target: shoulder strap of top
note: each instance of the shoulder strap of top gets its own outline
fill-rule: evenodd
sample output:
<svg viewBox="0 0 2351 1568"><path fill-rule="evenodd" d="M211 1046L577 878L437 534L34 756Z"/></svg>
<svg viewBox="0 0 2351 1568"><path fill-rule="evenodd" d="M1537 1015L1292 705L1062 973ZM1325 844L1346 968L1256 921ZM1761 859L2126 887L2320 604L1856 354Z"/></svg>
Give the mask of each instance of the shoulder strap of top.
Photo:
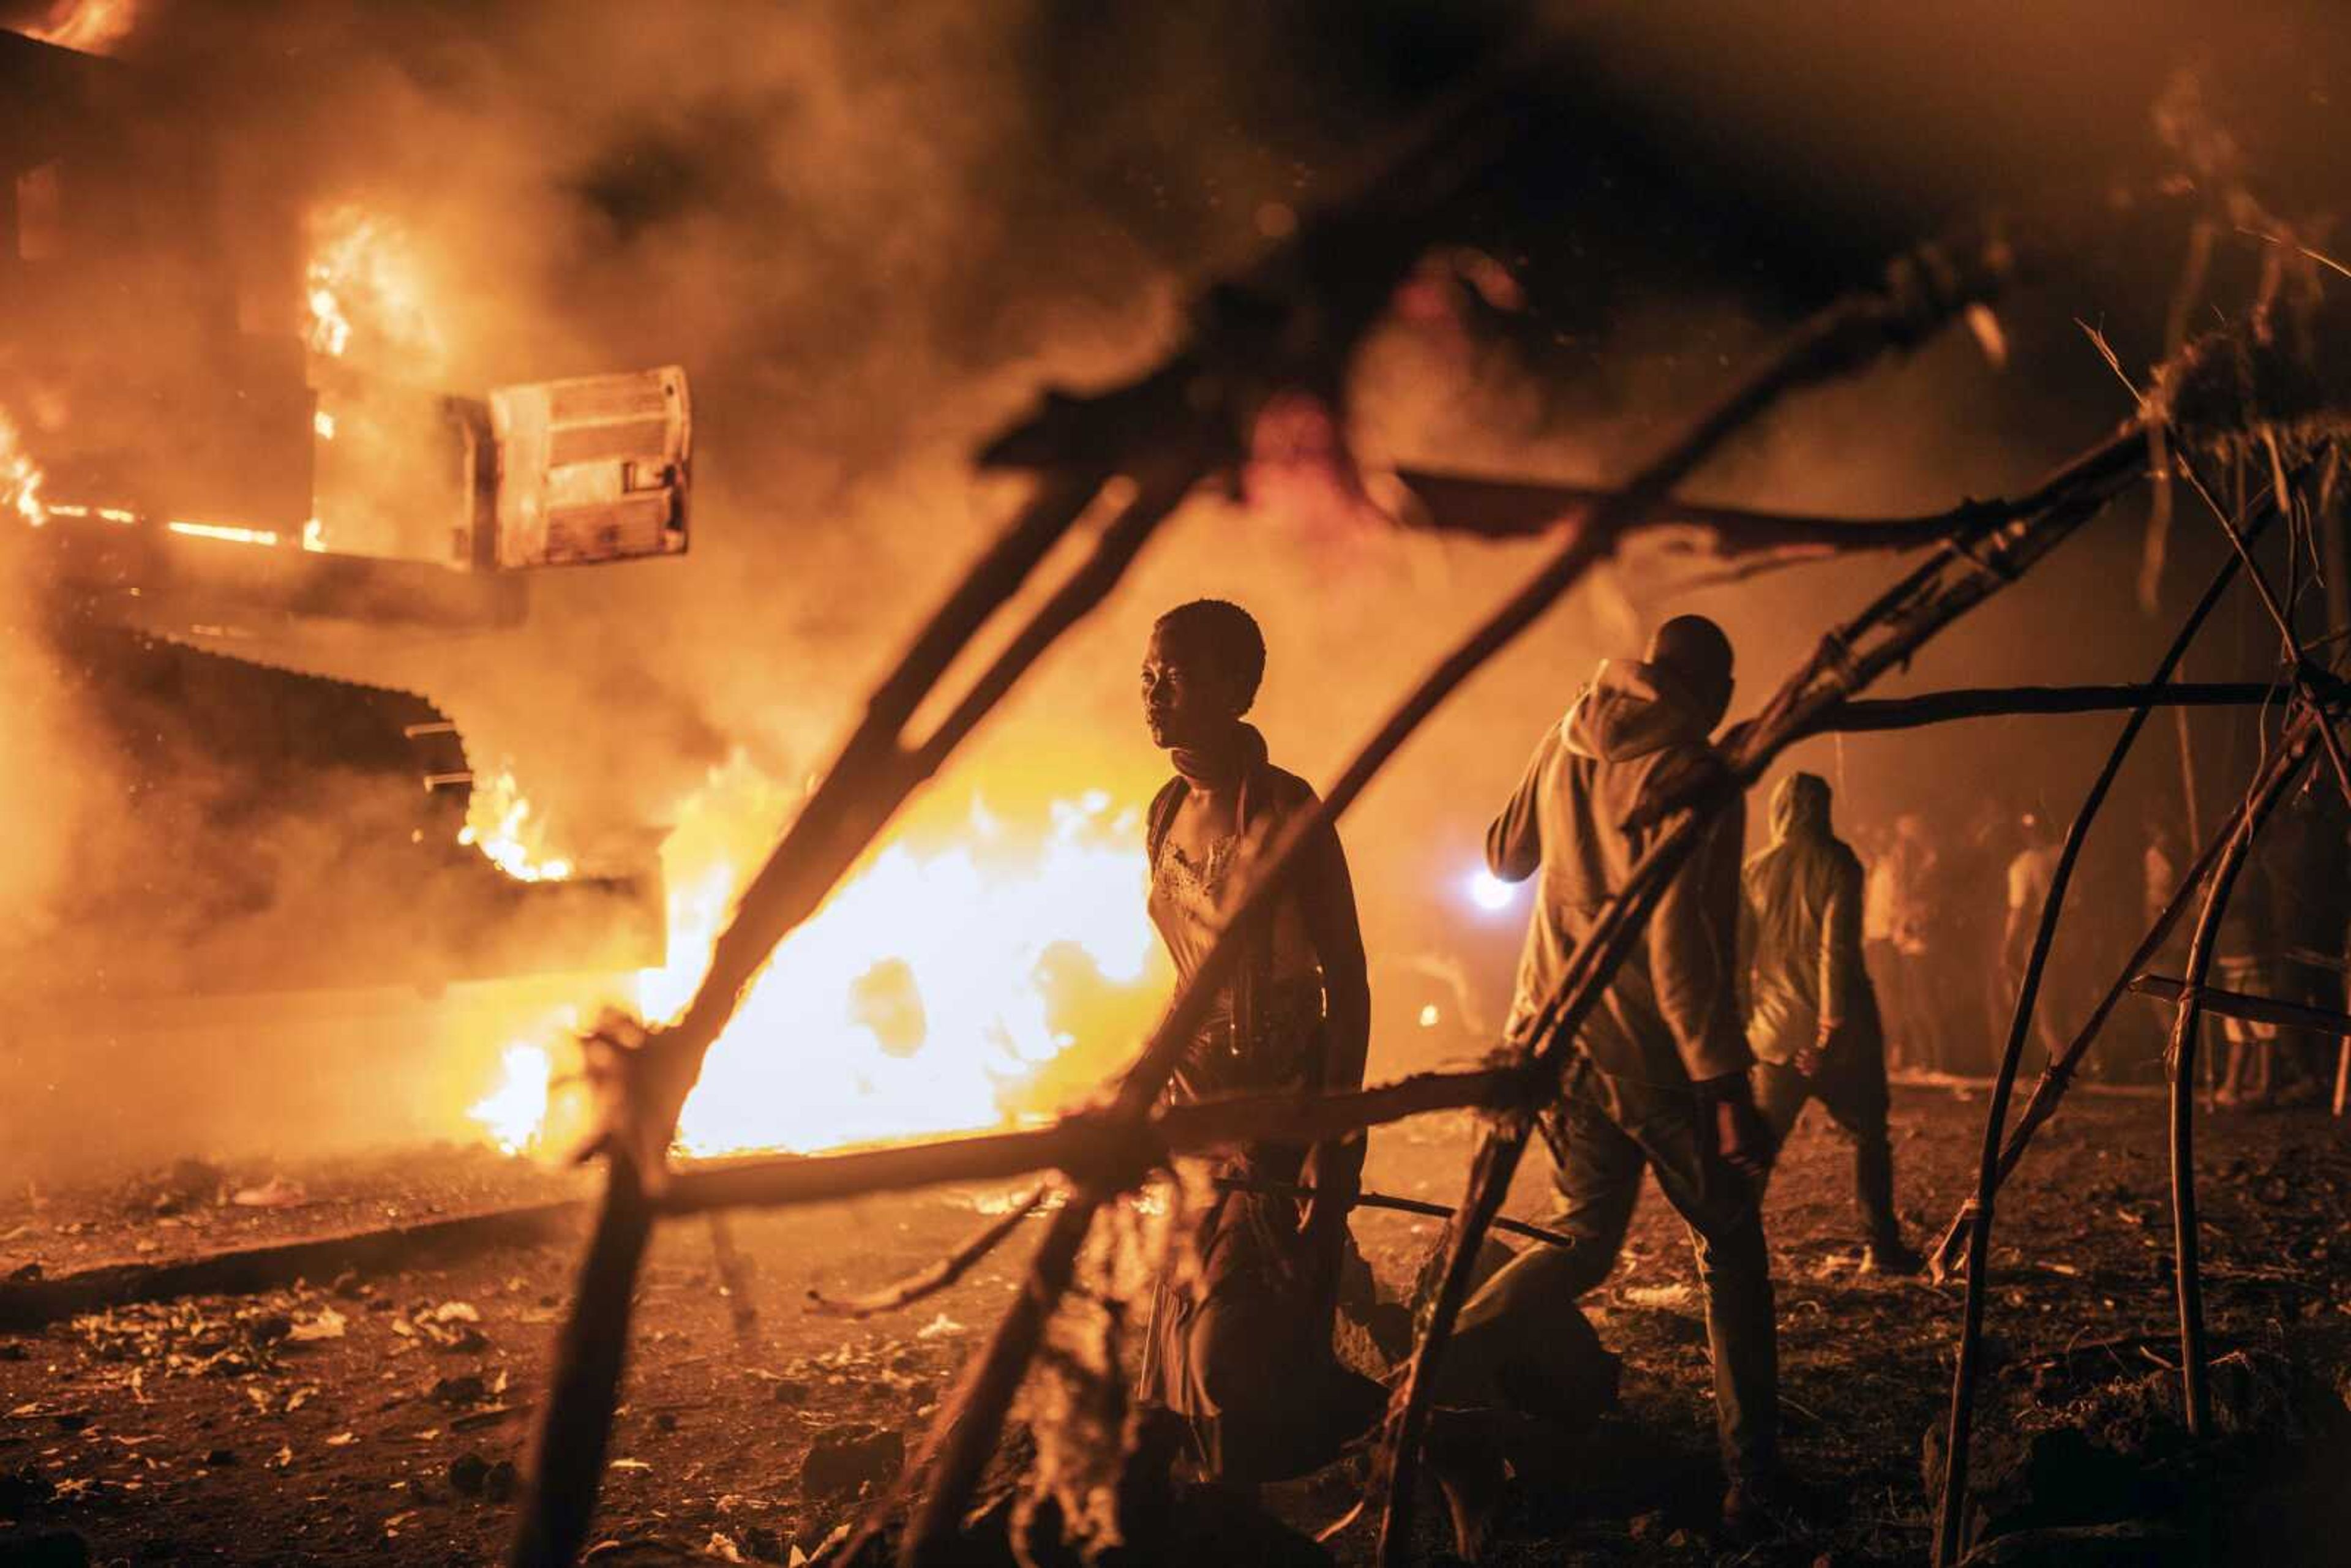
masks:
<svg viewBox="0 0 2351 1568"><path fill-rule="evenodd" d="M1146 818L1146 847L1149 866L1155 870L1164 845L1170 832L1176 815L1188 794L1188 785L1179 774L1163 787L1152 802Z"/></svg>

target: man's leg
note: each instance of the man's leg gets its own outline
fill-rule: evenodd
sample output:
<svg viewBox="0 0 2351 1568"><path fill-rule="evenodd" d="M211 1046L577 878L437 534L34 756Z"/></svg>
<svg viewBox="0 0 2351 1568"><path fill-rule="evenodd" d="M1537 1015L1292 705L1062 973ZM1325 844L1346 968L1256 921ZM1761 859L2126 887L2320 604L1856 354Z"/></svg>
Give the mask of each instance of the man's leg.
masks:
<svg viewBox="0 0 2351 1568"><path fill-rule="evenodd" d="M1476 1291L1461 1311L1453 1344L1444 1359L1440 1397L1465 1404L1499 1402L1502 1387L1517 1383L1514 1368L1543 1365L1545 1347L1557 1343L1559 1317L1614 1270L1638 1197L1645 1159L1641 1147L1611 1120L1578 1086L1548 1126L1560 1202L1543 1223L1573 1238L1576 1245L1564 1249L1542 1243L1529 1245Z"/></svg>
<svg viewBox="0 0 2351 1568"><path fill-rule="evenodd" d="M1721 1162L1693 1091L1623 1084L1619 1109L1627 1133L1647 1156L1661 1189L1689 1227L1705 1295L1720 1441L1726 1468L1735 1481L1772 1478L1779 1465L1776 1340L1773 1292L1761 1211L1761 1188Z"/></svg>
<svg viewBox="0 0 2351 1568"><path fill-rule="evenodd" d="M1888 1124L1890 1099L1882 1053L1863 1047L1831 1061L1814 1082L1814 1091L1836 1124L1855 1141L1855 1200L1873 1265L1890 1272L1913 1272L1920 1261L1904 1244L1893 1198L1893 1158Z"/></svg>
<svg viewBox="0 0 2351 1568"><path fill-rule="evenodd" d="M1757 1109L1776 1141L1783 1142L1793 1127L1805 1103L1814 1093L1813 1082L1792 1067L1780 1063L1759 1061L1750 1074Z"/></svg>

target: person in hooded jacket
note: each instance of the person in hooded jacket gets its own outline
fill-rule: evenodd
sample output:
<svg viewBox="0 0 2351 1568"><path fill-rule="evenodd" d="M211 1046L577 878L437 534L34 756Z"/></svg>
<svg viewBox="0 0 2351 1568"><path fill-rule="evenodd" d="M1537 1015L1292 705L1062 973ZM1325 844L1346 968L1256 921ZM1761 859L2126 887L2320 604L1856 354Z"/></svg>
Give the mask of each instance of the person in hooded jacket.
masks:
<svg viewBox="0 0 2351 1568"><path fill-rule="evenodd" d="M1755 1096L1764 1120L1777 1138L1786 1136L1808 1100L1817 1099L1856 1144L1856 1194L1873 1272L1915 1274L1924 1260L1903 1242L1893 1200L1893 1157L1887 1125L1889 1101L1883 1030L1876 996L1864 961L1861 924L1865 873L1857 856L1831 831L1831 787L1815 774L1795 771L1780 781L1770 800L1771 842L1744 869L1745 918L1741 946L1748 957L1750 1008L1747 1039L1756 1057Z"/></svg>
<svg viewBox="0 0 2351 1568"><path fill-rule="evenodd" d="M1766 1522L1780 1502L1775 1321L1760 1197L1774 1145L1751 1098L1737 953L1743 811L1735 803L1716 817L1668 885L1636 945L1581 1025L1562 1098L1543 1118L1561 1201L1548 1224L1575 1238L1573 1248L1531 1247L1497 1272L1463 1308L1452 1357L1541 1363L1543 1333L1614 1270L1647 1170L1690 1229L1705 1295L1720 1446L1729 1480L1723 1522L1735 1532ZM1522 1045L1561 982L1576 948L1664 826L1628 829L1633 809L1663 785L1719 763L1708 737L1729 706L1733 650L1719 625L1700 616L1679 616L1659 627L1643 661L1604 661L1562 719L1541 737L1516 791L1487 835L1489 870L1505 882L1537 881L1509 1031Z"/></svg>

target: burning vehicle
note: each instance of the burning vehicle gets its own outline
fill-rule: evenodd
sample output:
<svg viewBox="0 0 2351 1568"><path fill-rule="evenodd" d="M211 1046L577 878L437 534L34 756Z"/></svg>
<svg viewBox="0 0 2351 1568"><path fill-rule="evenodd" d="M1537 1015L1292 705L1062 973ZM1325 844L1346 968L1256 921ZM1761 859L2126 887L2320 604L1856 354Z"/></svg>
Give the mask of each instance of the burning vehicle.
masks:
<svg viewBox="0 0 2351 1568"><path fill-rule="evenodd" d="M549 972L623 973L660 958L664 914L653 831L582 863L535 855L526 842L530 807L507 772L477 767L454 721L426 695L304 670L290 632L340 622L436 636L494 634L525 622L533 570L674 557L687 549L694 427L686 373L677 367L497 388L477 397L411 387L347 362L357 318L387 285L364 217L257 188L237 145L154 98L124 65L9 33L0 37L0 487L6 498L0 560L44 669L26 675L71 747L88 796L130 803L131 835L62 850L66 892L0 940L0 975L21 1013L10 1034L13 1092L80 1127L104 1112L44 1079L40 1037L65 1030L124 1050L162 1035L188 1053L231 1051L255 1070L324 1038L431 1032L455 1010L514 1007L514 988L477 984Z"/></svg>

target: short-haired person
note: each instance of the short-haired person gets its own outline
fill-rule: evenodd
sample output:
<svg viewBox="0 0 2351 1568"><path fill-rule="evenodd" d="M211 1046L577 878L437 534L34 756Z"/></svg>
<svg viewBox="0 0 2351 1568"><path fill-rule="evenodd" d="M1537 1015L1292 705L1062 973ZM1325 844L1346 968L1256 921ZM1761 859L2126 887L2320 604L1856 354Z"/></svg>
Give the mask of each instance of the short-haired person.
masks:
<svg viewBox="0 0 2351 1568"><path fill-rule="evenodd" d="M1384 1409L1384 1391L1339 1364L1331 1347L1339 1269L1348 1241L1347 1213L1359 1189L1364 1145L1359 1137L1311 1146L1282 1141L1254 1145L1224 1160L1217 1173L1227 1182L1198 1224L1198 1275L1187 1290L1162 1281L1146 1344L1143 1393L1188 1419L1202 1468L1217 1481L1241 1488L1303 1474L1328 1463ZM1150 913L1182 980L1189 981L1224 926L1251 849L1270 844L1318 802L1309 784L1270 762L1265 739L1246 721L1265 668L1265 644L1254 619L1234 603L1205 599L1176 607L1157 621L1142 665L1142 696L1150 734L1176 768L1149 810ZM1270 916L1249 933L1242 960L1185 1052L1169 1090L1178 1099L1290 1087L1360 1088L1370 1027L1366 965L1348 866L1335 831L1322 825ZM1309 1184L1317 1195L1306 1206L1269 1187Z"/></svg>
<svg viewBox="0 0 2351 1568"><path fill-rule="evenodd" d="M1545 1114L1561 1202L1548 1223L1575 1238L1574 1248L1531 1247L1500 1270L1463 1308L1456 1353L1489 1364L1541 1361L1543 1329L1610 1273L1620 1253L1646 1170L1690 1228L1704 1291L1720 1446L1730 1485L1722 1502L1725 1527L1741 1532L1762 1526L1780 1500L1775 1307L1759 1204L1774 1145L1752 1103L1736 947L1743 810L1735 803L1714 818L1662 895L1646 929L1580 1027L1563 1100ZM1511 1037L1521 1040L1560 984L1578 946L1664 826L1630 830L1626 821L1656 786L1718 760L1708 737L1726 712L1732 688L1732 647L1718 625L1699 616L1680 616L1659 627L1643 661L1605 661L1537 746L1516 792L1488 831L1489 869L1507 882L1537 881L1512 1009Z"/></svg>

